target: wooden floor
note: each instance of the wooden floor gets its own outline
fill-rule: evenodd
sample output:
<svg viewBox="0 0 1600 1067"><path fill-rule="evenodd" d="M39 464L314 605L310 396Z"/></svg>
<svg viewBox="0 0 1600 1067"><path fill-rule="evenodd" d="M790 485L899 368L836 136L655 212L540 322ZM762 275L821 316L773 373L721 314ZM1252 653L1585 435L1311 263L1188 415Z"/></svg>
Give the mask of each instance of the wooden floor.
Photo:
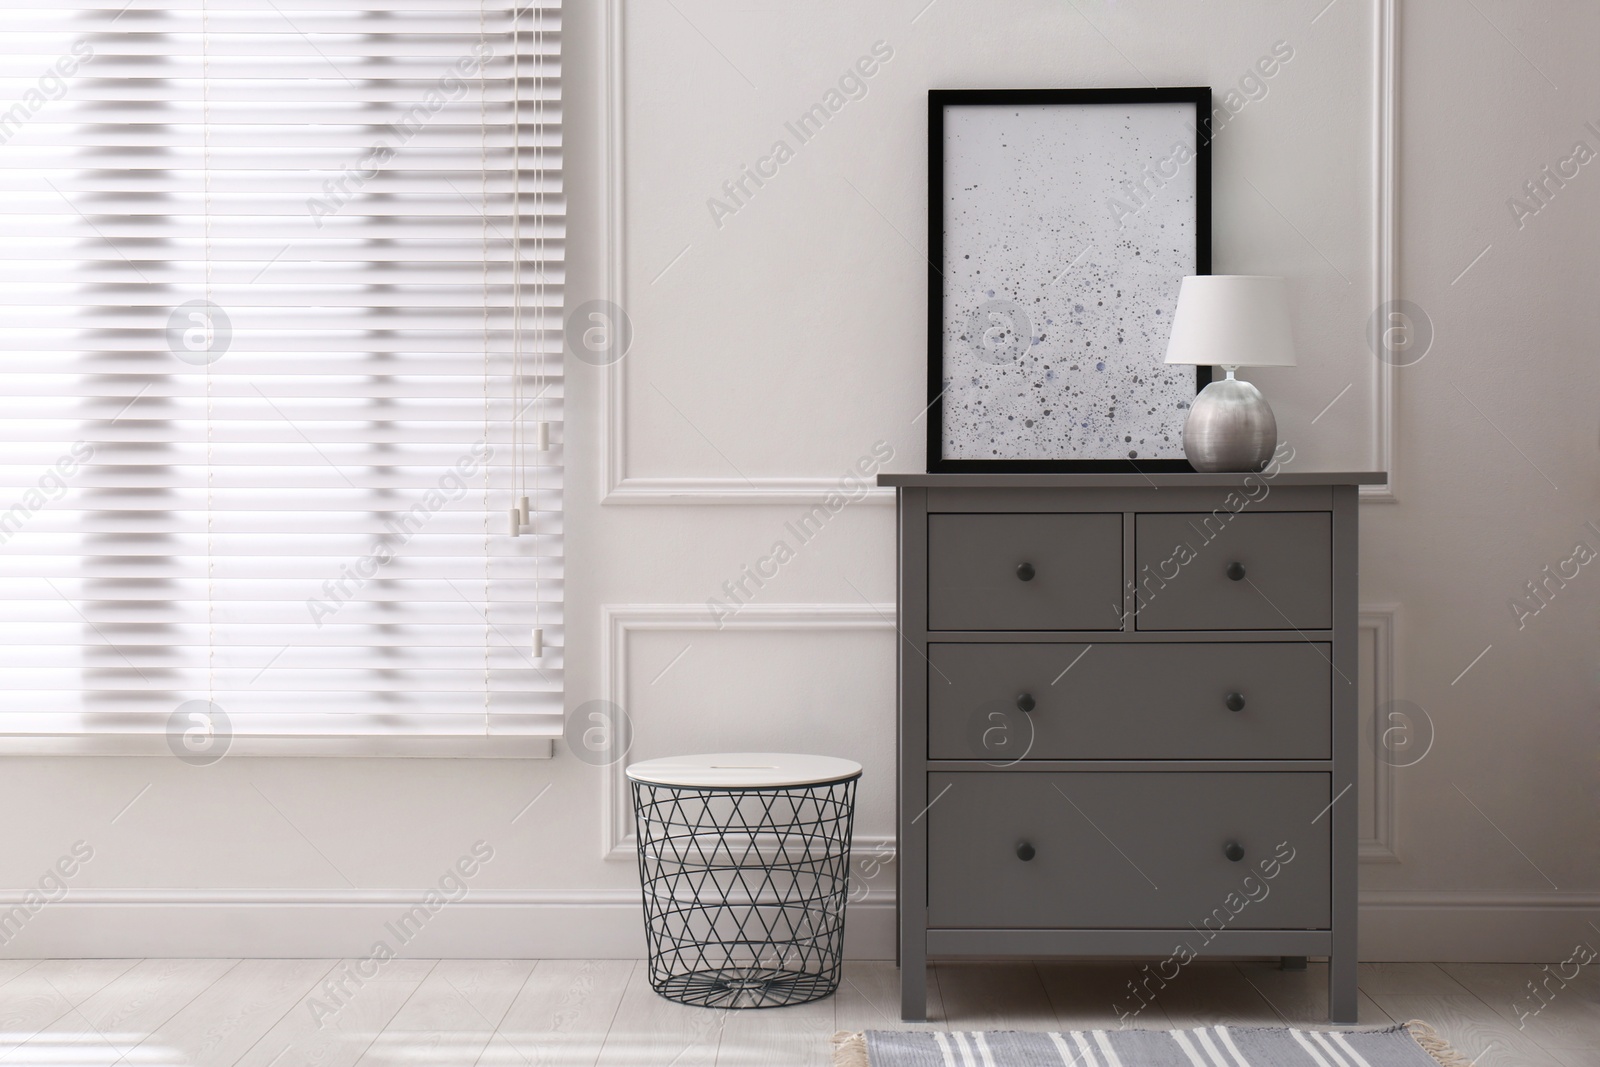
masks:
<svg viewBox="0 0 1600 1067"><path fill-rule="evenodd" d="M539 1065L543 1067L749 1067L828 1064L828 1037L838 1029L899 1028L897 971L888 963L851 963L836 997L794 1008L731 1012L684 1007L653 995L642 964L631 961L393 961L364 979L347 964L324 960L148 960L0 961L0 1067L226 1067ZM1600 982L1587 969L1562 988L1551 978L1542 1011L1517 1020L1538 1006L1524 983L1550 978L1537 967L1516 965L1372 964L1361 967L1361 1025L1376 1026L1418 1017L1432 1022L1479 1067L1600 1066ZM1116 1026L1119 1013L1136 1005L1125 988L1139 966L1126 963L939 964L930 980L931 1028L1058 1029ZM1131 1021L1138 1026L1322 1024L1326 968L1286 973L1269 964L1192 964Z"/></svg>

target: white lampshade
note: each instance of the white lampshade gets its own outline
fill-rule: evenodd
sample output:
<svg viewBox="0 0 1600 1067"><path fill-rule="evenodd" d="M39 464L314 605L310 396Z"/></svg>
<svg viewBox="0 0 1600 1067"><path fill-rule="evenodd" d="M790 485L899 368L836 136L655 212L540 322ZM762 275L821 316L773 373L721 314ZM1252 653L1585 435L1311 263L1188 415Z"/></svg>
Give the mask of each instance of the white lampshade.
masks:
<svg viewBox="0 0 1600 1067"><path fill-rule="evenodd" d="M1184 277L1164 363L1223 366L1292 366L1296 364L1284 278L1271 276L1210 275Z"/></svg>

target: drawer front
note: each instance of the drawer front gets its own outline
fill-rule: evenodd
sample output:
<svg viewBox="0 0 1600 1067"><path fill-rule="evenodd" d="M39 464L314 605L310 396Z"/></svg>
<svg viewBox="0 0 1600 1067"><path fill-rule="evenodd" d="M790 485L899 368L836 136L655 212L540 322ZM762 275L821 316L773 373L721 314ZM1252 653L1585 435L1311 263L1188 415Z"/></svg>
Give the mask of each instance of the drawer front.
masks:
<svg viewBox="0 0 1600 1067"><path fill-rule="evenodd" d="M1331 513L1323 512L1232 514L1224 510L1212 513L1136 515L1135 577L1137 596L1135 623L1137 630L1314 630L1331 628Z"/></svg>
<svg viewBox="0 0 1600 1067"><path fill-rule="evenodd" d="M1324 773L1022 773L930 773L929 846L928 925L938 928L1193 929L1328 929L1330 920L1329 817L1316 818L1330 801L1330 777ZM1228 857L1230 843L1243 851L1238 861ZM1023 843L1032 848L1030 861L1018 857Z"/></svg>
<svg viewBox="0 0 1600 1067"><path fill-rule="evenodd" d="M933 630L1116 630L1122 627L1122 514L1015 514L937 514L928 518L929 624Z"/></svg>
<svg viewBox="0 0 1600 1067"><path fill-rule="evenodd" d="M1296 641L1283 643L1129 644L935 644L929 645L929 758L1008 762L1023 759L1325 759L1331 757L1331 646Z"/></svg>

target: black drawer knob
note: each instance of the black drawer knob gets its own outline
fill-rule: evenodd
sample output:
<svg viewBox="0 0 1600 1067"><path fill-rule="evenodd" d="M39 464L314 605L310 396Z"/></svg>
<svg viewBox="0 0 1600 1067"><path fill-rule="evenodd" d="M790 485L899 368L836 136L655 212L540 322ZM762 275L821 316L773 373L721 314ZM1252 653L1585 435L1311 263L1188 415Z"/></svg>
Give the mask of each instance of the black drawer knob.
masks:
<svg viewBox="0 0 1600 1067"><path fill-rule="evenodd" d="M1016 700L1016 707L1023 712L1032 712L1036 706L1036 701L1029 693L1021 693Z"/></svg>
<svg viewBox="0 0 1600 1067"><path fill-rule="evenodd" d="M1029 842L1023 841L1016 846L1016 854L1020 860L1025 862L1033 860L1036 854L1034 847Z"/></svg>
<svg viewBox="0 0 1600 1067"><path fill-rule="evenodd" d="M1244 858L1245 852L1242 846L1238 843L1234 841L1229 841L1224 848L1224 854L1227 859L1234 862L1239 862Z"/></svg>
<svg viewBox="0 0 1600 1067"><path fill-rule="evenodd" d="M1237 581L1243 580L1246 575L1245 567L1241 563L1234 561L1229 564L1226 570L1226 575L1230 580Z"/></svg>
<svg viewBox="0 0 1600 1067"><path fill-rule="evenodd" d="M1237 712L1243 710L1246 704L1244 696L1238 692L1229 692L1225 699L1225 705L1230 711Z"/></svg>
<svg viewBox="0 0 1600 1067"><path fill-rule="evenodd" d="M1016 575L1023 582L1030 581L1034 578L1036 573L1035 569L1031 563L1025 562L1018 565L1016 569Z"/></svg>

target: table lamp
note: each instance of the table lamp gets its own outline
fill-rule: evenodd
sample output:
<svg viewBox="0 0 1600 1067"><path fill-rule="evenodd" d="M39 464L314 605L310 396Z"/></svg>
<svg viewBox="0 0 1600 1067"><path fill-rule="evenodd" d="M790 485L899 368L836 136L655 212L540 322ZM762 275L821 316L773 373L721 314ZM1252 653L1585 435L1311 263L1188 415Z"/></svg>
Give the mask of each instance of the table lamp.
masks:
<svg viewBox="0 0 1600 1067"><path fill-rule="evenodd" d="M1237 367L1296 365L1284 278L1271 276L1207 275L1183 277L1165 363L1224 367L1227 377L1212 382L1194 398L1182 435L1186 457L1197 472L1255 472L1263 469L1274 453L1277 437L1276 422L1268 403L1254 384L1234 378Z"/></svg>

